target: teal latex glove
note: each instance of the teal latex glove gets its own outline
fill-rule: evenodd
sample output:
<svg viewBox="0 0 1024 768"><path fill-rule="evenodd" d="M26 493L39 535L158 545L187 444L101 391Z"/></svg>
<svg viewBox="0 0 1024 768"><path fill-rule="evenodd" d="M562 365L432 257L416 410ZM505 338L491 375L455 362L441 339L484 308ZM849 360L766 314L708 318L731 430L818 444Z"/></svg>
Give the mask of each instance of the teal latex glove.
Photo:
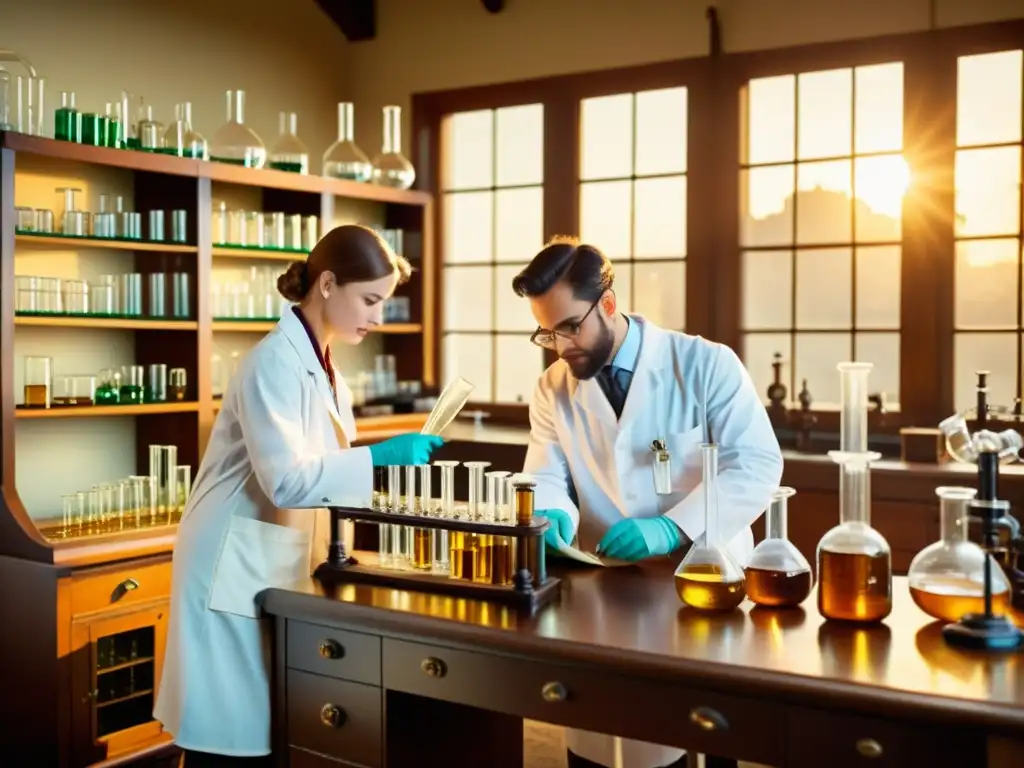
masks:
<svg viewBox="0 0 1024 768"><path fill-rule="evenodd" d="M572 541L574 533L574 528L571 518L563 509L546 509L544 510L535 510L534 515L538 517L544 517L550 521L550 526L545 532L545 542L548 547L557 551L561 547L567 546Z"/></svg>
<svg viewBox="0 0 1024 768"><path fill-rule="evenodd" d="M431 454L445 442L441 437L416 433L406 433L369 446L373 466L405 466L429 463Z"/></svg>
<svg viewBox="0 0 1024 768"><path fill-rule="evenodd" d="M597 553L605 557L633 562L647 557L668 554L675 550L681 542L681 531L673 521L665 516L649 518L626 518L613 525L598 544Z"/></svg>

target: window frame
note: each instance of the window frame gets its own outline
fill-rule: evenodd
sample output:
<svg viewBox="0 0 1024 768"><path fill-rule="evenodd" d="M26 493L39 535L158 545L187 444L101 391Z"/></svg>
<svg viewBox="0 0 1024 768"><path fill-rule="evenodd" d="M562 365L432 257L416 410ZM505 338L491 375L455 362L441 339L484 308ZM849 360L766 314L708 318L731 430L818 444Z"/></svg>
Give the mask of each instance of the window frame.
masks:
<svg viewBox="0 0 1024 768"><path fill-rule="evenodd" d="M540 103L544 106L543 237L579 231L580 100L593 97L679 86L688 88L686 330L742 350L742 287L740 231L740 182L743 96L745 84L756 78L902 61L904 66L904 156L910 166L916 193L908 196L903 207L900 306L900 412L870 415L872 431L893 434L906 425L933 425L954 411L954 165L956 142L957 59L962 56L1024 47L1024 19L849 41L683 59L645 65L413 95L413 143L420 187L435 193L432 229L423 235L434 239L435 253L444 254L440 182L442 119L456 112ZM497 423L528 424L527 406L479 403ZM814 409L818 431L838 431L838 412ZM443 300L442 260L434 289L435 307ZM441 361L441 333L430 339L436 360Z"/></svg>

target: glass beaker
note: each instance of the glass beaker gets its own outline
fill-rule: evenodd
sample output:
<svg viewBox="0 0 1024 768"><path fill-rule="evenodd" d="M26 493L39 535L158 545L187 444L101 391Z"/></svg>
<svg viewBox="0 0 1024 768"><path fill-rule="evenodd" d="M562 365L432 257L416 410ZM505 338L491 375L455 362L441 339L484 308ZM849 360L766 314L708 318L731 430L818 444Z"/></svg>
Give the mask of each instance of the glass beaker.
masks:
<svg viewBox="0 0 1024 768"><path fill-rule="evenodd" d="M94 394L94 398L96 405L116 405L120 403L120 382L121 378L120 373L112 369L103 369L100 373L97 387Z"/></svg>
<svg viewBox="0 0 1024 768"><path fill-rule="evenodd" d="M373 174L373 167L368 158L354 141L354 133L353 104L349 102L338 103L338 139L324 154L322 160L322 176L361 182L369 182Z"/></svg>
<svg viewBox="0 0 1024 768"><path fill-rule="evenodd" d="M177 465L176 470L176 488L177 488L175 509L172 515L172 521L180 519L184 512L191 493L192 481L191 465Z"/></svg>
<svg viewBox="0 0 1024 768"><path fill-rule="evenodd" d="M163 148L164 126L154 118L152 105L143 105L137 124L137 135L139 143L138 149L145 151L158 152Z"/></svg>
<svg viewBox="0 0 1024 768"><path fill-rule="evenodd" d="M122 366L119 399L119 404L142 404L144 400L145 380L145 367L138 365Z"/></svg>
<svg viewBox="0 0 1024 768"><path fill-rule="evenodd" d="M867 450L867 376L873 366L867 363L840 363L837 367L842 377L841 450L828 452L831 459L842 466L840 481L840 524L823 535L817 546L818 610L825 619L861 622L881 621L891 612L891 552L887 540L870 525L870 463L881 455Z"/></svg>
<svg viewBox="0 0 1024 768"><path fill-rule="evenodd" d="M150 364L148 367L148 382L144 394L145 401L151 403L166 402L168 398L167 388L168 384L167 368L166 364Z"/></svg>
<svg viewBox="0 0 1024 768"><path fill-rule="evenodd" d="M968 614L984 614L984 571L987 566L990 571L992 588L992 613L999 615L1008 615L1010 607L1010 585L1003 571L982 548L968 540L969 505L978 492L974 488L941 486L935 492L940 501L940 540L921 550L912 560L907 575L911 597L920 609L934 618L955 623Z"/></svg>
<svg viewBox="0 0 1024 768"><path fill-rule="evenodd" d="M794 488L780 487L773 493L771 503L766 516L766 537L753 551L745 569L746 591L750 600L759 605L773 607L795 607L806 599L813 585L813 576L810 565L802 554L787 538L788 499L796 493Z"/></svg>
<svg viewBox="0 0 1024 768"><path fill-rule="evenodd" d="M696 609L714 611L725 611L735 609L745 598L745 585L743 569L734 559L721 540L719 531L718 486L718 445L714 443L701 444L702 458L702 491L704 495L705 523L705 532L693 545L675 571L674 580L677 594L684 603Z"/></svg>
<svg viewBox="0 0 1024 768"><path fill-rule="evenodd" d="M384 126L382 151L373 159L372 181L379 185L401 189L411 189L416 177L414 167L404 156L401 151L401 106L384 106L383 111Z"/></svg>
<svg viewBox="0 0 1024 768"><path fill-rule="evenodd" d="M76 407L93 406L95 401L96 377L89 375L71 375L58 377L52 402L53 406Z"/></svg>
<svg viewBox="0 0 1024 768"><path fill-rule="evenodd" d="M24 407L31 408L50 408L52 400L52 358L31 356L24 359Z"/></svg>
<svg viewBox="0 0 1024 768"><path fill-rule="evenodd" d="M83 190L77 188L57 188L56 192L64 194L64 212L62 217L61 230L62 234L73 236L86 236L89 232L89 215L87 211L78 210L76 206L75 194Z"/></svg>
<svg viewBox="0 0 1024 768"><path fill-rule="evenodd" d="M61 91L61 106L55 111L54 132L54 138L58 140L76 142L80 142L82 130L81 115L77 110L75 93Z"/></svg>
<svg viewBox="0 0 1024 768"><path fill-rule="evenodd" d="M279 135L271 147L268 157L270 168L283 171L304 174L309 174L309 155L308 148L297 135L297 114L293 112L279 112Z"/></svg>
<svg viewBox="0 0 1024 768"><path fill-rule="evenodd" d="M262 168L266 161L266 150L258 135L244 124L244 113L245 93L241 90L233 91L229 89L226 93L227 113L227 122L215 132L209 143L210 160L255 168Z"/></svg>

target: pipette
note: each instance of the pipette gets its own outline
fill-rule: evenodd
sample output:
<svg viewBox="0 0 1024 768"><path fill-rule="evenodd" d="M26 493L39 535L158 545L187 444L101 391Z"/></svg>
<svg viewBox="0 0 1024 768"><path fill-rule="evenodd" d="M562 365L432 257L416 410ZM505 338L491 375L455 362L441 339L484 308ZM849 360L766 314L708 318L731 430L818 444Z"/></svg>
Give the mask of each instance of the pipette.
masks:
<svg viewBox="0 0 1024 768"><path fill-rule="evenodd" d="M421 434L439 436L457 415L465 405L475 386L459 376L449 383L443 391L421 430Z"/></svg>

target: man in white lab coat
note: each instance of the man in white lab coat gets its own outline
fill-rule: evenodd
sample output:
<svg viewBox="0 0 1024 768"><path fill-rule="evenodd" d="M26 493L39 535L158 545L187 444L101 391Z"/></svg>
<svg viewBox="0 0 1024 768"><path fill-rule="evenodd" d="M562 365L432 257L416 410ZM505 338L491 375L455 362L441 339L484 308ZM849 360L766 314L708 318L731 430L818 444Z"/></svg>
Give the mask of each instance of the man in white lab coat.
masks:
<svg viewBox="0 0 1024 768"><path fill-rule="evenodd" d="M714 441L719 445L719 498L721 539L740 564L745 563L754 545L750 526L767 506L782 476L782 454L765 410L742 363L730 348L698 337L663 329L639 316L620 313L613 287L614 267L598 248L557 237L512 281L517 295L528 297L538 326L531 341L556 352L561 358L541 375L530 408L531 434L524 470L536 478L536 513L551 519L546 541L554 549L575 541L578 548L618 559L635 560L681 552L704 532L700 443ZM568 729L569 768L615 765L615 751L612 737ZM632 768L653 768L686 763L682 750L623 740L623 765ZM671 488L669 494L656 492L652 468L654 440L664 441L671 455ZM733 761L709 757L708 766L736 765Z"/></svg>

